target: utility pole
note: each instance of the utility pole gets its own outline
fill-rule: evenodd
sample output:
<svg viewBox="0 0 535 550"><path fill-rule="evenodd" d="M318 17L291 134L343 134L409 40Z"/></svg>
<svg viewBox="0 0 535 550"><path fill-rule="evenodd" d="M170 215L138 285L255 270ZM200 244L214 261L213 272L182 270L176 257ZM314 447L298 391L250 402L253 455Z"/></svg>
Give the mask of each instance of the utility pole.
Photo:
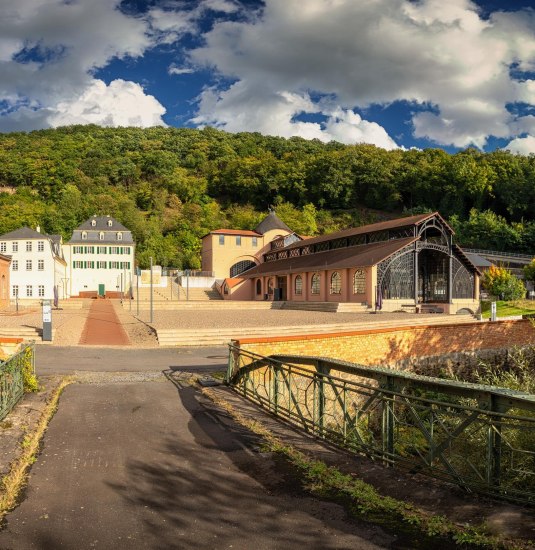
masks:
<svg viewBox="0 0 535 550"><path fill-rule="evenodd" d="M154 258L150 257L150 323L153 323L153 259Z"/></svg>

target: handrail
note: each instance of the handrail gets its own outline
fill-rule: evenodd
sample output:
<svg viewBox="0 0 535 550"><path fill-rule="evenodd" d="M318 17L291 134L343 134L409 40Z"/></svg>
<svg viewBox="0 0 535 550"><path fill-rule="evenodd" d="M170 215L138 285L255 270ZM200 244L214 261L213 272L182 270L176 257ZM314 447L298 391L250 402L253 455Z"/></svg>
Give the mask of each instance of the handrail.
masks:
<svg viewBox="0 0 535 550"><path fill-rule="evenodd" d="M263 356L230 344L227 382L245 396L277 415L307 431L343 447L381 459L387 464L405 465L412 470L453 482L464 488L535 505L535 395L493 386L448 380L402 372L384 367L371 367L324 357L283 354Z"/></svg>

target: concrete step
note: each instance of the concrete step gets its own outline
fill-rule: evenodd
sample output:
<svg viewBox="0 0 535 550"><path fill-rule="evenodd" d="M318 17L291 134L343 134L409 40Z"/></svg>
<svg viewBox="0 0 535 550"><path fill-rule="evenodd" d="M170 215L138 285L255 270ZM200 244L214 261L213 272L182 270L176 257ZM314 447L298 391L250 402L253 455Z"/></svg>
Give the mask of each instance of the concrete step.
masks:
<svg viewBox="0 0 535 550"><path fill-rule="evenodd" d="M232 339L255 337L295 336L311 334L341 333L362 330L370 330L382 328L392 328L400 326L416 326L451 324L471 322L479 322L470 316L445 316L441 318L437 317L432 319L426 318L421 319L415 318L404 320L377 321L354 323L340 323L317 325L287 326L277 327L248 327L228 329L163 329L157 330L158 343L162 346L178 346L217 345L226 344Z"/></svg>
<svg viewBox="0 0 535 550"><path fill-rule="evenodd" d="M0 337L5 338L22 338L25 342L36 341L42 341L42 328L22 327L5 327L0 329ZM52 337L54 338L57 329L52 329Z"/></svg>

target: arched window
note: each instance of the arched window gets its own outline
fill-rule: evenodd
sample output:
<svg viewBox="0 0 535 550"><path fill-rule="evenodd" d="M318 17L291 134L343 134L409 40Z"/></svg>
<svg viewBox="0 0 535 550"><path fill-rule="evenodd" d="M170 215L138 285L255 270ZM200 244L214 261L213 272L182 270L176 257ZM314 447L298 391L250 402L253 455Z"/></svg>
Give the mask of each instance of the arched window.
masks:
<svg viewBox="0 0 535 550"><path fill-rule="evenodd" d="M87 240L87 232L83 231L81 235L82 239L83 240Z"/></svg>
<svg viewBox="0 0 535 550"><path fill-rule="evenodd" d="M335 272L331 274L330 287L330 294L341 294L341 276L339 272Z"/></svg>
<svg viewBox="0 0 535 550"><path fill-rule="evenodd" d="M104 240L104 233L102 232L99 233L99 238L100 240Z"/></svg>
<svg viewBox="0 0 535 550"><path fill-rule="evenodd" d="M294 285L294 290L296 295L302 295L302 277L301 275L297 275L295 278Z"/></svg>
<svg viewBox="0 0 535 550"><path fill-rule="evenodd" d="M123 233L119 232L117 234L117 240L122 240L123 235L121 234Z"/></svg>
<svg viewBox="0 0 535 550"><path fill-rule="evenodd" d="M365 294L366 281L365 270L357 269L354 274L353 279L353 294Z"/></svg>
<svg viewBox="0 0 535 550"><path fill-rule="evenodd" d="M113 223L114 222L110 219L109 221L108 219L107 225L110 227L112 227Z"/></svg>
<svg viewBox="0 0 535 550"><path fill-rule="evenodd" d="M319 274L315 273L312 277L311 282L311 294L315 294L316 295L320 294L320 283L321 279Z"/></svg>
<svg viewBox="0 0 535 550"><path fill-rule="evenodd" d="M96 221L94 218L91 222L91 226L94 227L96 226Z"/></svg>
<svg viewBox="0 0 535 550"><path fill-rule="evenodd" d="M261 295L262 293L262 286L261 279L258 279L256 283L256 293L257 295Z"/></svg>
<svg viewBox="0 0 535 550"><path fill-rule="evenodd" d="M255 262L248 260L244 260L239 262L238 262L231 267L230 270L230 277L235 277L244 272L250 269L256 265Z"/></svg>

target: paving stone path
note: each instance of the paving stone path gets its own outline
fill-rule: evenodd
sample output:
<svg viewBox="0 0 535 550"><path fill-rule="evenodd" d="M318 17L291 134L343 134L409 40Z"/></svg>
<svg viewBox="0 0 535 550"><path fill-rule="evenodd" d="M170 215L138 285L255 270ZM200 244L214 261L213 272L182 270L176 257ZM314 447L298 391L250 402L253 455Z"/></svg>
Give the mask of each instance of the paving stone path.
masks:
<svg viewBox="0 0 535 550"><path fill-rule="evenodd" d="M98 299L93 301L79 342L80 345L117 345L119 346L130 345L130 341L115 311L111 301Z"/></svg>

